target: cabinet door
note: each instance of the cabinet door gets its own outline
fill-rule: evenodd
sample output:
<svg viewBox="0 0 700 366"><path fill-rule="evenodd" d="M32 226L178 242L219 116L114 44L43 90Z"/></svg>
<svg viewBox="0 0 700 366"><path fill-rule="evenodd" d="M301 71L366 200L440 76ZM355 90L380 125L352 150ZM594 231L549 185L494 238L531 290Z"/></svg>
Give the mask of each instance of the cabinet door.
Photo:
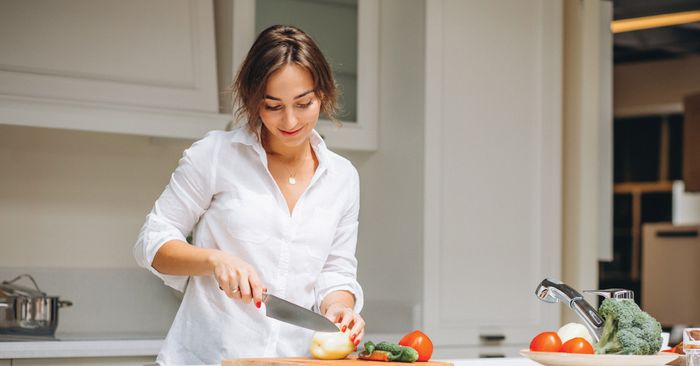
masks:
<svg viewBox="0 0 700 366"><path fill-rule="evenodd" d="M15 366L142 366L155 363L155 357L139 356L133 356L131 357L96 357L74 358L52 358L30 359L16 359L12 360L12 365Z"/></svg>
<svg viewBox="0 0 700 366"><path fill-rule="evenodd" d="M219 113L212 0L154 0L145 2L136 0L115 1L64 0L60 1L0 1L0 86L0 124L6 124L183 138L199 138L211 129L224 129L231 117Z"/></svg>
<svg viewBox="0 0 700 366"><path fill-rule="evenodd" d="M0 7L0 48L9 51L0 53L0 93L15 96L58 99L67 101L90 102L217 112L218 108L212 1L176 0L97 2L86 0L65 0L61 1L25 2L20 1L4 2Z"/></svg>
<svg viewBox="0 0 700 366"><path fill-rule="evenodd" d="M217 35L219 39L232 39L232 43L219 43L220 76L225 80L233 77L229 70L237 70L258 33L271 24L294 24L309 33L319 45L326 58L330 60L343 95L341 104L352 109L344 111L338 117L343 123L341 128L322 116L316 128L330 147L335 149L372 151L378 149L379 87L379 22L381 2L373 0L305 0L293 1L216 0L217 14ZM342 65L335 61L352 58Z"/></svg>
<svg viewBox="0 0 700 366"><path fill-rule="evenodd" d="M527 344L537 330L557 328L561 305L544 304L535 297L534 290L543 277L559 277L561 222L561 32L562 10L560 1L538 0L468 1L427 1L426 74L424 315L424 327L438 346L491 345L497 346Z"/></svg>

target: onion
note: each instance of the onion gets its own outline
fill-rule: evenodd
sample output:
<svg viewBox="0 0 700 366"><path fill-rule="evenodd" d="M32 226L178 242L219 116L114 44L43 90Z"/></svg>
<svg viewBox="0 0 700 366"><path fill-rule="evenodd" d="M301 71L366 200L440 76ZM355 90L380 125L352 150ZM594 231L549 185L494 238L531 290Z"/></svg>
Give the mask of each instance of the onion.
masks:
<svg viewBox="0 0 700 366"><path fill-rule="evenodd" d="M309 351L314 358L326 360L342 359L346 357L355 350L355 345L351 342L347 333L338 331L339 332L316 332L313 336Z"/></svg>
<svg viewBox="0 0 700 366"><path fill-rule="evenodd" d="M579 323L568 323L560 328L557 333L561 340L562 344L569 340L574 338L579 337L586 339L589 343L593 344L592 338L587 328L583 325Z"/></svg>

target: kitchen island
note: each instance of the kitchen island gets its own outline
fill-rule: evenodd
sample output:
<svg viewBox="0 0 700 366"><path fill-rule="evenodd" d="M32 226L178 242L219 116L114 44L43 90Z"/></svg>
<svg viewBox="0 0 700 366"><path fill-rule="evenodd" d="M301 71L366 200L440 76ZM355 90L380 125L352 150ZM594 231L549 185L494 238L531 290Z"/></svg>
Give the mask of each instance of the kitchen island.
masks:
<svg viewBox="0 0 700 366"><path fill-rule="evenodd" d="M0 342L0 366L76 365L93 366L140 366L154 364L155 358L163 343L162 337L158 337L146 335L127 335L101 334L83 335L61 335L55 340L27 341L14 341ZM439 358L434 360L449 362L457 366L537 366L538 364L528 359L520 357L503 358Z"/></svg>
<svg viewBox="0 0 700 366"><path fill-rule="evenodd" d="M288 366L286 365L302 366L307 365L312 366L323 365L330 366L335 365L356 366L365 365L369 366L394 365L413 365L420 366L421 364L440 365L452 364L454 366L542 366L537 363L528 359L520 357L512 358L491 358L461 359L432 359L427 363L415 362L417 363L406 363L373 361L351 360L309 360L307 364L303 359L295 359L291 358L285 359L255 359L233 360L226 360L222 362L222 366Z"/></svg>

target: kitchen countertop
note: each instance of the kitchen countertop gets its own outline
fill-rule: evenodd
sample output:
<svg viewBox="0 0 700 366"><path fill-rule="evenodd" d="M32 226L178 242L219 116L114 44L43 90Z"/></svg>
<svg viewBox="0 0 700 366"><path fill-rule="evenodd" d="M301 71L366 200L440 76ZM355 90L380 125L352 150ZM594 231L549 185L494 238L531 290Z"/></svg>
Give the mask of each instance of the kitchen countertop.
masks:
<svg viewBox="0 0 700 366"><path fill-rule="evenodd" d="M55 340L6 341L0 342L0 359L39 358L72 357L108 357L131 356L156 356L164 342L162 336L157 337L149 334L62 334L58 334Z"/></svg>
<svg viewBox="0 0 700 366"><path fill-rule="evenodd" d="M8 341L0 342L0 359L45 358L90 357L118 357L141 356L156 356L164 341L162 335L154 334L142 334L96 333L88 334L82 333L80 334L57 334L56 340ZM472 359L435 359L439 361L451 362L456 366L541 366L527 358L515 357L514 358Z"/></svg>
<svg viewBox="0 0 700 366"><path fill-rule="evenodd" d="M517 358L488 358L466 359L444 359L438 361L443 361L450 362L454 364L454 366L541 366L540 364L526 358L518 357Z"/></svg>

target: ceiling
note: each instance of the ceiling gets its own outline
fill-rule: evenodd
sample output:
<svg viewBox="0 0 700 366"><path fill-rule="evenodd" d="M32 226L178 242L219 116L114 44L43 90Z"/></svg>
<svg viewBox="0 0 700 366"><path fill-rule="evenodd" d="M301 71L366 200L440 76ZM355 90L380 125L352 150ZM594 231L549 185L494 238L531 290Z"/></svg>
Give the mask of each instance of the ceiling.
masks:
<svg viewBox="0 0 700 366"><path fill-rule="evenodd" d="M691 55L700 55L700 22L679 25L614 34L614 61L617 64L679 58ZM700 0L613 0L613 16L615 20L694 10L700 10Z"/></svg>

